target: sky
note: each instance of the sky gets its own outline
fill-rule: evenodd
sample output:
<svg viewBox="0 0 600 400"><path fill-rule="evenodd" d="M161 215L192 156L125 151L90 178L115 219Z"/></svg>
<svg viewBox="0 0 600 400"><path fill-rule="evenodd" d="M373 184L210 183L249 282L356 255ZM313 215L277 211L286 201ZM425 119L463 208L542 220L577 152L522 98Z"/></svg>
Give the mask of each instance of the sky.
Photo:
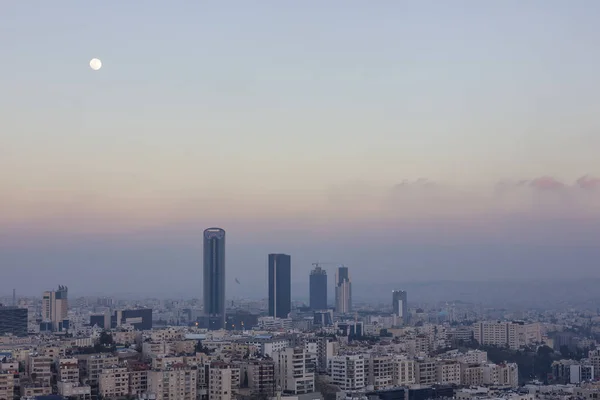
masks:
<svg viewBox="0 0 600 400"><path fill-rule="evenodd" d="M294 283L304 286L313 262L324 261L347 264L357 285L436 280L470 280L600 278L600 178L598 110L600 106L599 2L593 0L401 1L199 1L87 2L65 0L56 2L3 1L0 9L0 293L37 293L63 283L82 294L91 292L196 294L201 286L202 230L215 225L227 230L228 296L265 294L266 258L271 251L292 254ZM103 61L102 70L92 71L87 63L95 56Z"/></svg>

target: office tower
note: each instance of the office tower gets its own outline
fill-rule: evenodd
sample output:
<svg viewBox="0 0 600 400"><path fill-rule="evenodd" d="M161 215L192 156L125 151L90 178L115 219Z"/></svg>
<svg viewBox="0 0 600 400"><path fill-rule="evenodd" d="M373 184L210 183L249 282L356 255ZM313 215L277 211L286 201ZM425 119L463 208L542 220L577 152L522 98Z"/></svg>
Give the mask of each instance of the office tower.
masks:
<svg viewBox="0 0 600 400"><path fill-rule="evenodd" d="M42 308L42 317L44 326L50 326L52 331L61 331L68 330L69 326L68 315L68 287L60 285L57 291L47 291L43 293Z"/></svg>
<svg viewBox="0 0 600 400"><path fill-rule="evenodd" d="M22 308L3 306L0 303L0 337L9 334L16 336L28 336L28 309Z"/></svg>
<svg viewBox="0 0 600 400"><path fill-rule="evenodd" d="M225 326L225 231L220 228L209 228L204 231L204 265L203 276L204 280L203 285L204 314L207 319L207 328L214 330L223 329Z"/></svg>
<svg viewBox="0 0 600 400"><path fill-rule="evenodd" d="M350 312L352 304L351 288L351 284L349 275L347 267L341 266L338 270L336 274L336 312L344 314Z"/></svg>
<svg viewBox="0 0 600 400"><path fill-rule="evenodd" d="M269 316L280 318L287 318L291 310L291 259L290 255L282 254L268 254L268 276Z"/></svg>
<svg viewBox="0 0 600 400"><path fill-rule="evenodd" d="M327 275L325 270L318 266L316 266L314 270L312 270L310 274L309 289L309 298L310 302L309 305L312 310L323 310L327 309Z"/></svg>
<svg viewBox="0 0 600 400"><path fill-rule="evenodd" d="M407 299L407 292L400 290L392 290L393 298L393 310L394 314L402 319L403 323L407 323L409 315L408 316Z"/></svg>

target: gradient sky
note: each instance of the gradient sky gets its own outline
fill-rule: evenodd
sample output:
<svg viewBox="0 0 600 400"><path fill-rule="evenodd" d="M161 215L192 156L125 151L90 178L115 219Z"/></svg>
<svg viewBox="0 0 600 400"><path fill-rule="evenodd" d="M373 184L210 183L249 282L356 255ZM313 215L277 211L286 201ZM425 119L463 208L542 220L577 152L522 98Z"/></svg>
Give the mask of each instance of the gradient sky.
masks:
<svg viewBox="0 0 600 400"><path fill-rule="evenodd" d="M600 179L599 149L600 67L600 3L594 0L402 1L147 1L142 2L14 1L0 3L0 295L14 288L35 293L62 283L81 290L150 291L160 285L193 295L195 278L200 286L201 230L219 225L228 231L228 275L246 277L241 293L263 293L267 252L289 252L293 258L295 280L305 281L314 260L344 261L358 281L375 282L385 274L398 281L438 279L504 279L525 276L568 277L575 271L580 275L600 277ZM102 59L104 68L94 73L87 64L93 56ZM133 286L141 273L149 278L142 288Z"/></svg>

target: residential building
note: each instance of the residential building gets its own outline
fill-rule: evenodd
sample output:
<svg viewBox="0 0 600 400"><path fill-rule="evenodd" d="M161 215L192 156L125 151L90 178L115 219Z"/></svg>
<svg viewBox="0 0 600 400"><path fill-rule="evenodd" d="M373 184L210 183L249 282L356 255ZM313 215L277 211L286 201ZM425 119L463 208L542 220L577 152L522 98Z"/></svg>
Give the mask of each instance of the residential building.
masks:
<svg viewBox="0 0 600 400"><path fill-rule="evenodd" d="M332 357L329 362L329 370L332 383L340 387L341 391L357 391L362 389L367 385L365 366L365 357L361 354L354 355L340 355Z"/></svg>
<svg viewBox="0 0 600 400"><path fill-rule="evenodd" d="M127 368L114 366L113 367L102 370L99 377L99 394L104 398L108 398L123 397L129 395L129 375Z"/></svg>
<svg viewBox="0 0 600 400"><path fill-rule="evenodd" d="M171 399L184 400L196 400L197 394L197 385L198 371L182 364L175 364L163 370L154 370L148 371L148 393L153 394L155 400L167 400Z"/></svg>
<svg viewBox="0 0 600 400"><path fill-rule="evenodd" d="M307 352L304 347L297 347L293 348L289 347L274 353L272 357L275 364L275 374L277 384L284 393L296 395L310 393L314 392L315 384L315 371L316 355Z"/></svg>
<svg viewBox="0 0 600 400"><path fill-rule="evenodd" d="M208 400L230 400L233 398L232 393L233 379L231 366L227 363L218 361L210 364L209 371Z"/></svg>
<svg viewBox="0 0 600 400"><path fill-rule="evenodd" d="M436 365L436 383L443 384L450 384L461 385L461 366L459 362L455 360L439 360Z"/></svg>

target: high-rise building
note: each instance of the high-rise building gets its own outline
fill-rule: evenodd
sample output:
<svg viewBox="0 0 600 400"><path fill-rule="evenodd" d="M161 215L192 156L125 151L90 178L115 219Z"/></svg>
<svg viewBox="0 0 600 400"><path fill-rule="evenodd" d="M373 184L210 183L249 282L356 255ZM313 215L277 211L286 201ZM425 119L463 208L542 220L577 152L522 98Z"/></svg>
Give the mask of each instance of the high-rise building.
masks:
<svg viewBox="0 0 600 400"><path fill-rule="evenodd" d="M407 292L402 290L392 290L393 304L393 310L395 315L402 319L402 323L407 323L409 318L407 303Z"/></svg>
<svg viewBox="0 0 600 400"><path fill-rule="evenodd" d="M323 310L327 309L327 275L325 270L318 266L316 266L314 270L311 271L310 275L309 290L310 308L313 310Z"/></svg>
<svg viewBox="0 0 600 400"><path fill-rule="evenodd" d="M291 310L291 256L284 254L268 254L268 274L269 316L280 318L287 318Z"/></svg>
<svg viewBox="0 0 600 400"><path fill-rule="evenodd" d="M49 325L53 331L61 331L68 330L69 326L68 315L68 287L60 285L57 291L48 291L44 292L42 302L42 317L44 325Z"/></svg>
<svg viewBox="0 0 600 400"><path fill-rule="evenodd" d="M225 231L220 228L209 228L204 231L204 268L203 275L204 279L203 286L204 314L208 321L207 325L209 329L223 329L225 325Z"/></svg>
<svg viewBox="0 0 600 400"><path fill-rule="evenodd" d="M9 334L16 336L28 336L28 308L8 307L0 305L0 337Z"/></svg>
<svg viewBox="0 0 600 400"><path fill-rule="evenodd" d="M350 312L352 307L351 283L347 267L342 266L338 268L336 275L336 312L344 314Z"/></svg>

